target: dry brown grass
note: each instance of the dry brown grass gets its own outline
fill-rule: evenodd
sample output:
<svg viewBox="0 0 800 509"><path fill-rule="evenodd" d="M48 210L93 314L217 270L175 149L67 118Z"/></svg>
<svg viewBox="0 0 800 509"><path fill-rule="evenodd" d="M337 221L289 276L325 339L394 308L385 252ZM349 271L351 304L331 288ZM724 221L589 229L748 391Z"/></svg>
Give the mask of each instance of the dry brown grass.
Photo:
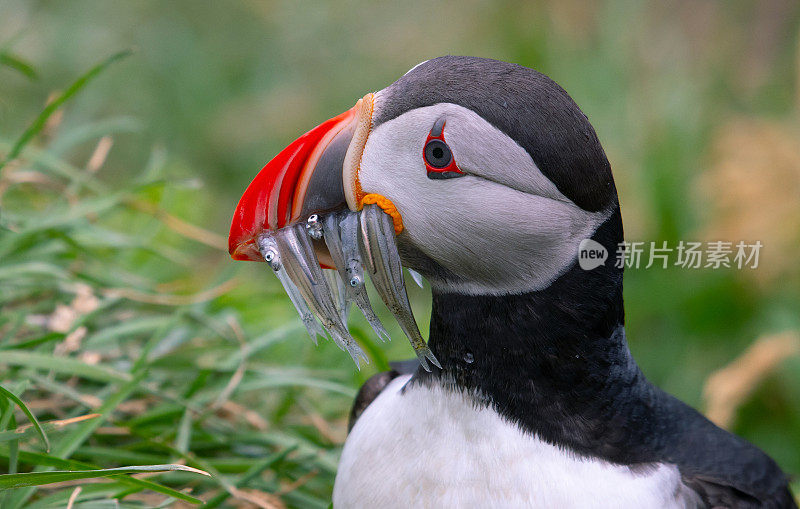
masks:
<svg viewBox="0 0 800 509"><path fill-rule="evenodd" d="M716 371L707 379L704 389L704 396L706 403L706 416L721 427L728 428L733 424L737 409L744 403L763 380L776 370L783 360L791 356L800 354L800 335L795 330L778 334L765 336L758 339L738 357L726 366Z"/></svg>
<svg viewBox="0 0 800 509"><path fill-rule="evenodd" d="M712 145L710 168L699 178L699 205L709 220L703 234L706 239L753 242L759 239L763 244L758 269L741 271L763 287L788 277L796 279L800 273L800 267L797 263L797 248L800 244L800 207L797 202L800 195L800 130L795 124L748 118L738 118L723 125L716 135Z"/></svg>

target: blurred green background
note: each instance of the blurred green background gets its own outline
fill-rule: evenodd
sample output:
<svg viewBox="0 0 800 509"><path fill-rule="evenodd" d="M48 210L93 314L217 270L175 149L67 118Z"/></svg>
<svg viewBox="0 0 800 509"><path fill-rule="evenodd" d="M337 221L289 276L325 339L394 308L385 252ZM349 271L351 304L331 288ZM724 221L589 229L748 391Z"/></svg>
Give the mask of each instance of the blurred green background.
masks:
<svg viewBox="0 0 800 509"><path fill-rule="evenodd" d="M359 384L391 359L410 358L412 351L391 318L381 309L394 341L378 345L355 312L350 321L373 362L360 372L331 342L312 345L278 283L263 264L232 262L223 248L233 210L242 191L265 162L302 132L350 107L365 93L383 88L420 61L443 54L468 54L515 62L547 73L570 93L593 123L613 165L628 241L728 240L764 243L756 270L627 269L626 274L627 331L632 350L648 378L769 452L787 472L800 475L800 271L795 255L800 242L800 4L794 0L487 2L356 2L0 1L0 159L4 158L44 107L90 68L117 51L133 48L133 55L110 65L49 117L26 146L0 173L0 385L20 397L43 423L52 444L48 453L17 407L0 399L0 473L181 462L211 472L211 478L180 472L148 477L149 485L118 479L76 487L69 483L0 492L0 507L63 507L74 494L73 507L147 507L172 504L182 490L217 507L327 507L350 404ZM420 329L428 328L429 292L409 285Z"/></svg>

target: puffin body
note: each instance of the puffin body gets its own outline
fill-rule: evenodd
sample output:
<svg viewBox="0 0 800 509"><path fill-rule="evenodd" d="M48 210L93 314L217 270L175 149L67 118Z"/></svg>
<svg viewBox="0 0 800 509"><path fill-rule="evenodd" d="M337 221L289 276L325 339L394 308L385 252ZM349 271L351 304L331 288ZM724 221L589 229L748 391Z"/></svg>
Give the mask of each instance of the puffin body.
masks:
<svg viewBox="0 0 800 509"><path fill-rule="evenodd" d="M271 247L271 235L316 214L361 213L360 245L378 291L409 337L421 360L372 377L361 390L352 413L352 429L345 444L333 493L333 507L796 507L783 473L769 457L747 442L719 428L692 409L649 383L631 356L625 336L621 270L612 256L588 271L578 264L578 246L589 238L613 254L623 239L620 209L609 162L588 119L562 88L544 75L521 66L486 59L447 56L421 63L387 88L364 97L355 108L310 131L269 163L241 199L231 231L230 248L235 259L266 259L279 276L284 265L297 287L284 283L289 293L304 294L327 330L359 362L353 346L335 334L339 323L314 292L323 286L308 267L294 271L285 251ZM405 289L395 275L400 264L421 273L431 284L433 299L430 333L427 348L407 318L411 313L392 292ZM324 240L308 247L355 288L361 283L358 274L340 269L359 261L358 255L342 256L326 230ZM332 227L346 239L347 219ZM384 230L374 228L383 210Z"/></svg>
<svg viewBox="0 0 800 509"><path fill-rule="evenodd" d="M601 459L579 455L544 441L501 416L489 406L464 392L450 390L438 385L428 386L411 382L412 375L403 375L394 379L369 406L352 429L342 454L333 495L334 507L365 507L404 508L409 506L439 508L533 507L568 508L614 507L635 509L647 507L670 508L699 507L699 497L683 484L678 469L673 465L660 464L639 468L614 464Z"/></svg>

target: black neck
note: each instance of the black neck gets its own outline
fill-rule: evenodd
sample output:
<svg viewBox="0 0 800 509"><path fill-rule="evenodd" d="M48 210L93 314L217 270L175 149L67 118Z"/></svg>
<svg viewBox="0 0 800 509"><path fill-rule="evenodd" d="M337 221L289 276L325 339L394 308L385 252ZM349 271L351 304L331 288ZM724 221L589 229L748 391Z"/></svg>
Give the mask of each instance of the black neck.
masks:
<svg viewBox="0 0 800 509"><path fill-rule="evenodd" d="M622 288L622 270L614 267L616 246L623 236L618 208L592 237L607 248L610 254L604 265L586 272L576 264L546 289L521 295L501 296L471 296L434 292L429 345L444 368L431 373L417 372L419 382L451 384L483 397L502 415L549 442L570 447L574 451L619 462L631 462L630 448L620 446L632 438L631 433L645 437L647 432L646 400L655 396L631 356L625 339Z"/></svg>

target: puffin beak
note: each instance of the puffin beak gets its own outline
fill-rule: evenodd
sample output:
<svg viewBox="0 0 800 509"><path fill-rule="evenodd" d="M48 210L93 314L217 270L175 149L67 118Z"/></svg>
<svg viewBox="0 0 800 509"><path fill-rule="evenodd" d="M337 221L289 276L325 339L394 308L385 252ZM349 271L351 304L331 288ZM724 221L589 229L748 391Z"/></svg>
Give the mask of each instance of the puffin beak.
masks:
<svg viewBox="0 0 800 509"><path fill-rule="evenodd" d="M314 213L321 213L346 206L343 185L342 171L344 159L352 138L361 101L356 106L310 130L293 142L265 165L252 181L240 199L233 218L229 236L229 253L236 260L265 261L258 249L257 240L262 233L277 230L296 223Z"/></svg>
<svg viewBox="0 0 800 509"><path fill-rule="evenodd" d="M365 267L379 294L401 325L425 369L429 369L427 362L440 366L417 329L403 281L402 267L395 240L399 213L394 209L395 218L373 202L366 202L358 180L358 167L372 124L373 94L367 94L354 107L308 131L273 158L253 179L238 203L229 233L229 253L236 260L266 261L282 283L312 339L328 335L359 364L368 359L346 328L347 314L352 303L360 309L380 339L390 339L370 305L365 285ZM336 268L324 272L321 268Z"/></svg>

